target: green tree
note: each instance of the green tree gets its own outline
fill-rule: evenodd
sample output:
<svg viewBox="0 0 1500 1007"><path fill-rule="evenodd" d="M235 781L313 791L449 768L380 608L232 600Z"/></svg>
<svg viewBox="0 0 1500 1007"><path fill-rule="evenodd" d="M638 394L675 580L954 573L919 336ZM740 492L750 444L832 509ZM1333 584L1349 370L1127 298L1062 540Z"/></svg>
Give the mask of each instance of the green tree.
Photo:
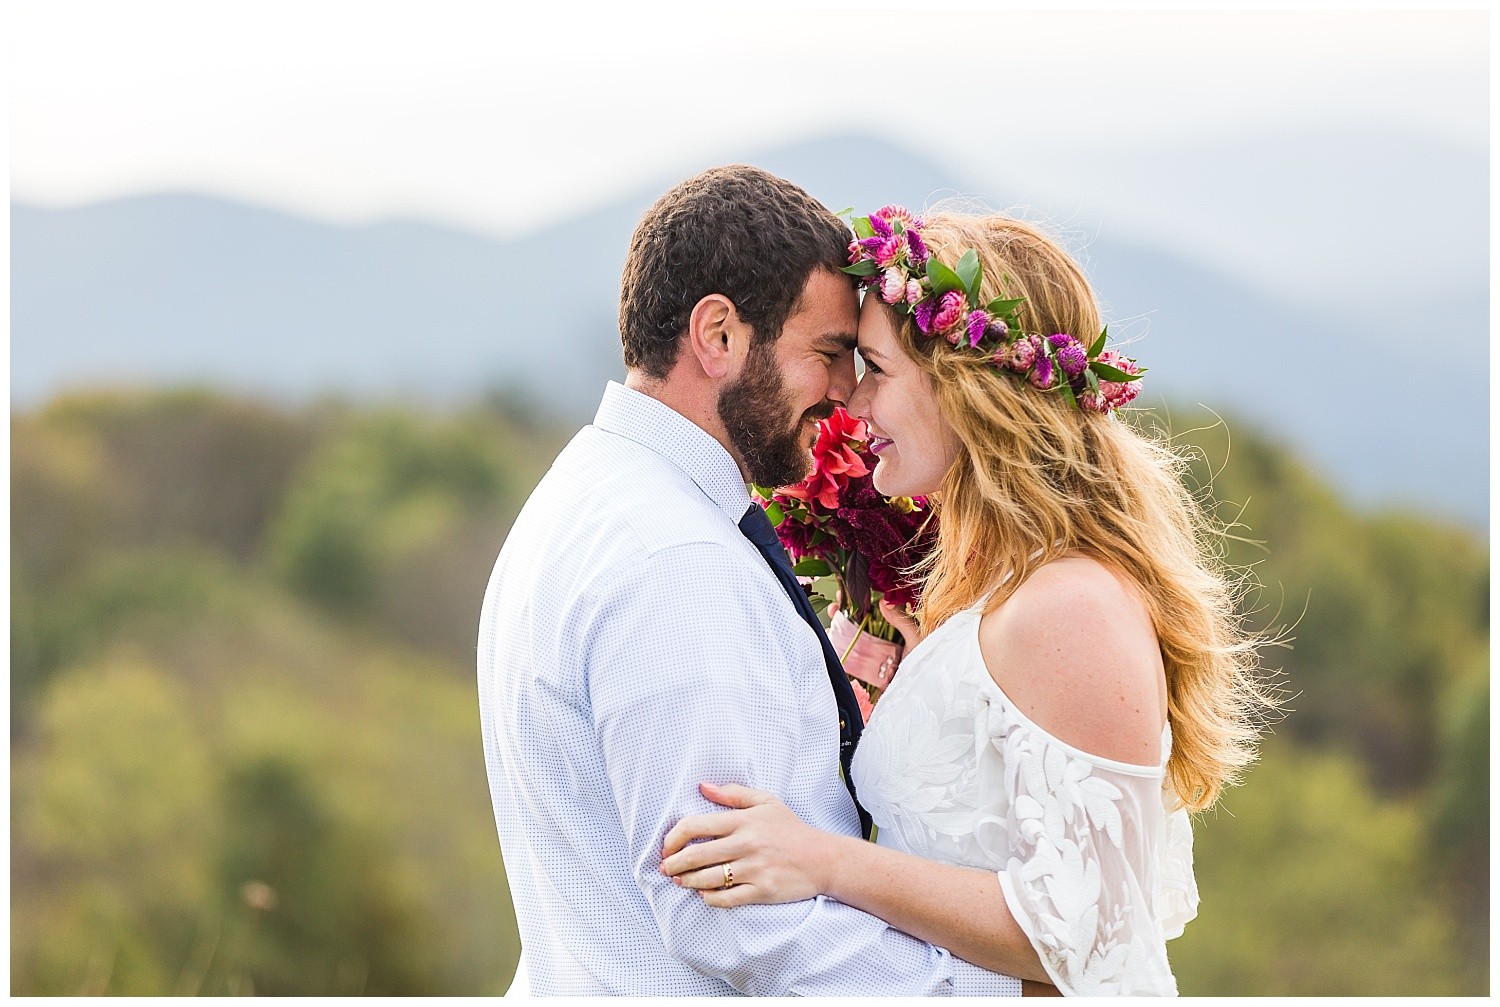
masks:
<svg viewBox="0 0 1500 1007"><path fill-rule="evenodd" d="M419 647L436 649L466 662L471 656L479 601L490 566L519 503L525 464L517 459L523 453L495 418L476 413L449 420L432 420L390 410L353 418L325 443L296 483L275 526L271 546L272 565L292 588L333 612L350 617L362 616Z"/></svg>
<svg viewBox="0 0 1500 1007"><path fill-rule="evenodd" d="M1345 755L1311 753L1274 738L1244 786L1227 792L1219 806L1195 823L1195 870L1202 898L1199 916L1168 949L1183 995L1446 995L1483 992L1464 986L1459 967L1456 927L1435 884L1435 873L1427 858L1422 808L1410 800L1377 798L1360 764Z"/></svg>
<svg viewBox="0 0 1500 1007"><path fill-rule="evenodd" d="M19 755L13 767L12 930L13 982L21 989L50 994L151 994L171 991L198 933L201 908L210 900L214 851L219 837L212 762L183 688L148 662L119 660L76 668L58 677L46 690L34 746Z"/></svg>
<svg viewBox="0 0 1500 1007"><path fill-rule="evenodd" d="M350 827L328 809L304 778L306 773L285 759L274 757L230 769L226 783L225 843L221 857L222 893L226 906L236 907L226 916L230 939L210 984L224 983L224 992L250 992L269 995L405 995L450 993L424 931L431 927L377 834Z"/></svg>

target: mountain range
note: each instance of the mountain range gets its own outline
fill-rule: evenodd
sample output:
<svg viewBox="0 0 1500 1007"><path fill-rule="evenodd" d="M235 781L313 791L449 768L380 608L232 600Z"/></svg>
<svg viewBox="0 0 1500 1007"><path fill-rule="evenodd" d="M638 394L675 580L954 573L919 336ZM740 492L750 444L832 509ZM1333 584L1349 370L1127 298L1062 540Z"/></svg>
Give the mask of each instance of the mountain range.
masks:
<svg viewBox="0 0 1500 1007"><path fill-rule="evenodd" d="M542 231L506 240L408 219L349 228L205 195L164 193L64 209L12 203L12 407L29 408L66 389L102 384L207 384L292 402L330 393L364 398L398 396L441 402L469 399L498 388L519 390L563 419L586 421L606 380L622 376L615 319L620 270L633 226L653 198L677 179L662 178L660 185L585 211ZM1362 504L1411 506L1488 528L1488 288L1481 278L1419 310L1408 291L1390 291L1390 311L1355 311L1333 298L1318 304L1274 296L1214 265L1159 245L1102 234L1075 248L1106 309L1111 328L1150 369L1150 392L1176 403L1201 403L1279 436ZM861 136L842 136L770 150L753 161L800 184L833 208L928 204L934 193L976 191L952 172L898 146ZM1412 318L1437 335L1413 335Z"/></svg>

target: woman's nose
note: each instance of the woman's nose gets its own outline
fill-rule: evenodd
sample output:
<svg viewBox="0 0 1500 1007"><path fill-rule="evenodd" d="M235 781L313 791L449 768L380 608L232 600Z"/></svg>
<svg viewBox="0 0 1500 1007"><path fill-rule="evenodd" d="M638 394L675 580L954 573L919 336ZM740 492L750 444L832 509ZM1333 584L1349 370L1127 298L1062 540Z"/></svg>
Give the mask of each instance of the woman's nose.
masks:
<svg viewBox="0 0 1500 1007"><path fill-rule="evenodd" d="M867 377L861 377L853 391L847 398L845 406L847 412L855 418L868 420L867 410L869 395L867 389L869 381Z"/></svg>

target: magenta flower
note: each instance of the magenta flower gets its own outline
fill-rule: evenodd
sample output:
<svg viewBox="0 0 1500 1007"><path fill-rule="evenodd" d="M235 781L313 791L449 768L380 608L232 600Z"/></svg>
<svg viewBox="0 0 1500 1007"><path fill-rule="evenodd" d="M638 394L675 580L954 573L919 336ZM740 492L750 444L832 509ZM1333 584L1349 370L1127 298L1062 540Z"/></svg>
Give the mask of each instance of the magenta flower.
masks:
<svg viewBox="0 0 1500 1007"><path fill-rule="evenodd" d="M884 269L893 266L905 249L905 241L899 235L885 239L875 254L877 265Z"/></svg>
<svg viewBox="0 0 1500 1007"><path fill-rule="evenodd" d="M850 264L857 263L863 256L863 246L860 240L856 239L849 242L848 249L848 255Z"/></svg>
<svg viewBox="0 0 1500 1007"><path fill-rule="evenodd" d="M929 252L922 237L915 226L908 226L905 234L908 239L911 259L914 265L923 265L929 257Z"/></svg>
<svg viewBox="0 0 1500 1007"><path fill-rule="evenodd" d="M1075 337L1065 334L1055 334L1048 339L1056 349L1056 359L1063 372L1071 379L1079 376L1088 365L1087 349Z"/></svg>
<svg viewBox="0 0 1500 1007"><path fill-rule="evenodd" d="M920 331L925 334L931 334L933 330L932 325L937 309L937 301L932 298L926 298L917 303L913 311L914 318Z"/></svg>
<svg viewBox="0 0 1500 1007"><path fill-rule="evenodd" d="M950 290L943 294L936 314L933 319L933 326L939 333L945 333L950 329L957 325L962 316L966 304L964 295L960 291Z"/></svg>
<svg viewBox="0 0 1500 1007"><path fill-rule="evenodd" d="M1044 354L1039 354L1035 360L1034 367L1029 377L1030 384L1039 389L1048 389L1053 383L1055 373L1052 359Z"/></svg>
<svg viewBox="0 0 1500 1007"><path fill-rule="evenodd" d="M878 211L877 213L870 215L869 220L870 224L876 235L882 238L888 238L892 237L894 233L892 227L885 218L883 211Z"/></svg>
<svg viewBox="0 0 1500 1007"><path fill-rule="evenodd" d="M988 313L980 309L975 309L968 314L966 325L970 347L975 349L984 337L986 330L992 320Z"/></svg>

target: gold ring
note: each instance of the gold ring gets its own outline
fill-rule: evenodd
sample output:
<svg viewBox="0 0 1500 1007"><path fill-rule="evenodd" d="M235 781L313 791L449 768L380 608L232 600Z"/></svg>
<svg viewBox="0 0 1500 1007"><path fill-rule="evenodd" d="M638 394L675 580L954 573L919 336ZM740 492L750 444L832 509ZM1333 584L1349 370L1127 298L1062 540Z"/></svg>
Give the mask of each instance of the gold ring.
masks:
<svg viewBox="0 0 1500 1007"><path fill-rule="evenodd" d="M730 864L726 863L722 865L724 877L724 883L722 887L727 889L733 887L735 884L733 870Z"/></svg>

